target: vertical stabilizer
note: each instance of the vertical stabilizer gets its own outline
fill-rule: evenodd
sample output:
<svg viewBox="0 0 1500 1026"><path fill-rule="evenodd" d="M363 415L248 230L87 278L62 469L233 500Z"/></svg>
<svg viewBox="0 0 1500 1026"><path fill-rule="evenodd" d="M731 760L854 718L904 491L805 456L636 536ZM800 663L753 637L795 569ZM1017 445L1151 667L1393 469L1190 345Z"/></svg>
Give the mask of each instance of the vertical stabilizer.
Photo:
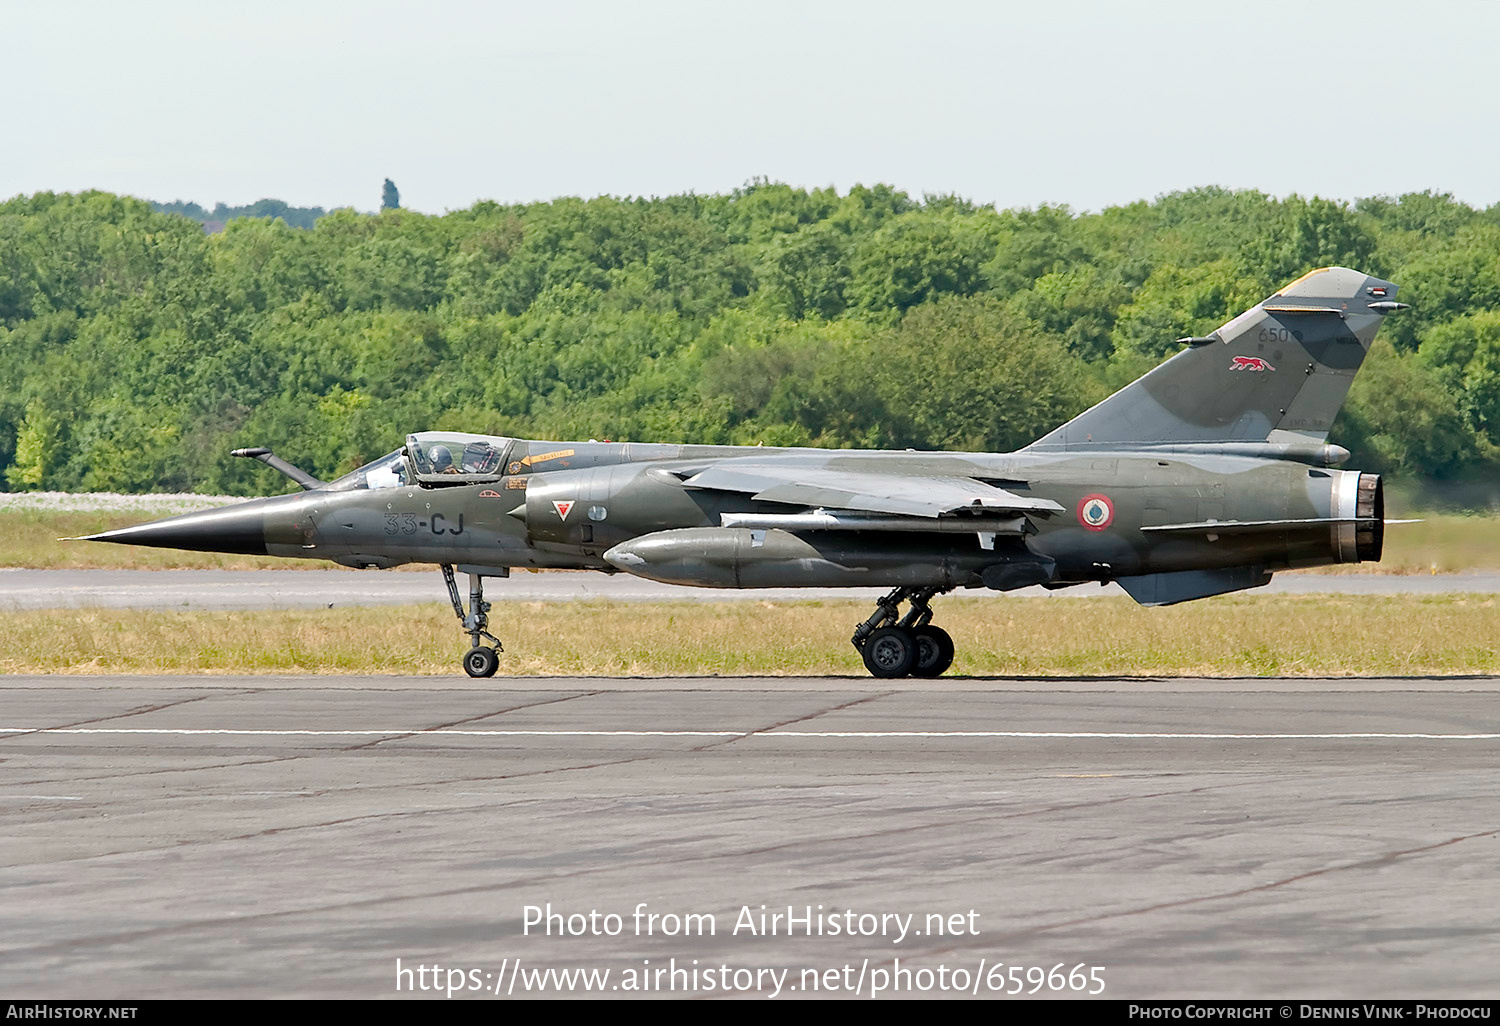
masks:
<svg viewBox="0 0 1500 1026"><path fill-rule="evenodd" d="M1028 446L1026 451L1064 451L1226 443L1258 443L1294 449L1322 446L1385 314L1403 306L1395 301L1396 285L1347 268L1331 267L1312 271L1205 337L1181 340L1190 347L1085 412Z"/></svg>

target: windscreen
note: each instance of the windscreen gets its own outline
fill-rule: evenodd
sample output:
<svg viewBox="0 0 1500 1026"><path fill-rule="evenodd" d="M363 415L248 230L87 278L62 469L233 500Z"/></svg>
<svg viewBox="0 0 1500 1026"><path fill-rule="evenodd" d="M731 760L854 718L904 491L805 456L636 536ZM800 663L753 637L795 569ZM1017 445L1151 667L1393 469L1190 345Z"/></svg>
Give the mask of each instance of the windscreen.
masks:
<svg viewBox="0 0 1500 1026"><path fill-rule="evenodd" d="M396 487L410 483L410 472L402 450L397 450L359 468L331 482L327 487L332 490L374 489Z"/></svg>

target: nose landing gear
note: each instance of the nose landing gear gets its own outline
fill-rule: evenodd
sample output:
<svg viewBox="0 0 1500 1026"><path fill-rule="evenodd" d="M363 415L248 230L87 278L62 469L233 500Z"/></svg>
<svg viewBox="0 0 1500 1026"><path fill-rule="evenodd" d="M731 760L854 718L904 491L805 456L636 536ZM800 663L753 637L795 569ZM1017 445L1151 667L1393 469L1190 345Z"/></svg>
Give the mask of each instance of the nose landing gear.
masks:
<svg viewBox="0 0 1500 1026"><path fill-rule="evenodd" d="M954 643L947 632L931 623L933 614L929 604L932 597L947 589L898 587L878 601L875 613L856 628L852 641L872 675L881 678L898 678L910 675L927 678L939 676L949 668L954 657ZM908 600L912 606L903 618L900 612L900 603Z"/></svg>
<svg viewBox="0 0 1500 1026"><path fill-rule="evenodd" d="M464 656L462 662L463 668L470 677L480 678L493 676L498 666L498 652L504 650L501 641L487 631L487 614L492 605L483 599L483 576L507 576L509 572L501 568L481 568L477 567L465 568L470 577L470 611L466 616L455 578L454 565L443 564L441 568L453 608L465 631L470 634L472 647ZM494 642L494 648L479 645L481 637Z"/></svg>

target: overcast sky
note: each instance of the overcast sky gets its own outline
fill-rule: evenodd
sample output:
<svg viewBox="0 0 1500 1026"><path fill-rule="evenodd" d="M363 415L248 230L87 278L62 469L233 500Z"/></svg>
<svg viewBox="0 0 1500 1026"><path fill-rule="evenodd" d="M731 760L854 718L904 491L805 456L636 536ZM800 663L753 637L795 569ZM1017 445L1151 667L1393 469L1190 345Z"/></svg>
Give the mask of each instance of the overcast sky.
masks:
<svg viewBox="0 0 1500 1026"><path fill-rule="evenodd" d="M0 0L7 102L0 130L0 195L99 188L155 199L243 204L268 195L299 205L378 207L382 179L393 178L407 207L437 213L487 199L508 202L575 196L728 192L756 175L810 187L887 181L914 194L952 192L1003 208L1061 202L1086 211L1206 184L1347 198L1434 188L1481 207L1500 200L1500 1L1274 2L904 2L820 0L551 2L195 0Z"/></svg>

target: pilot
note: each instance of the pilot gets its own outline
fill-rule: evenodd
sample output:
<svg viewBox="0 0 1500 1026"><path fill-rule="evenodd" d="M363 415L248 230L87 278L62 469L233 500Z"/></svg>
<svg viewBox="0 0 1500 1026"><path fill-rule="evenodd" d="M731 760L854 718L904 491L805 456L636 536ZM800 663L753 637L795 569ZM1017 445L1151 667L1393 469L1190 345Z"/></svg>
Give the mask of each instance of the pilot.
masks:
<svg viewBox="0 0 1500 1026"><path fill-rule="evenodd" d="M450 449L442 445L435 445L430 449L428 454L434 473L443 474L460 474L460 469L454 465L453 457Z"/></svg>

